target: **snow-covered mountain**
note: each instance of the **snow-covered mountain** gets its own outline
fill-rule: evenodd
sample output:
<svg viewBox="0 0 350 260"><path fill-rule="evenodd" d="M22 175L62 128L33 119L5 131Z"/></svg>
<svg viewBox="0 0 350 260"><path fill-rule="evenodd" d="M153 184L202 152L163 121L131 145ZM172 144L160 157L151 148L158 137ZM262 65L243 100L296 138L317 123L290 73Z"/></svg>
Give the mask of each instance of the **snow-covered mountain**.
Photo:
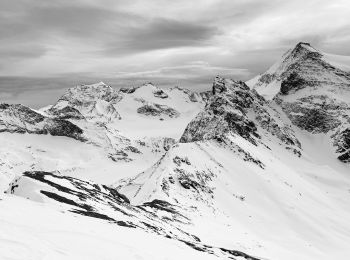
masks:
<svg viewBox="0 0 350 260"><path fill-rule="evenodd" d="M0 104L0 189L5 192L0 194L0 258L9 259L196 259L302 259L347 259L350 255L350 192L350 182L348 158L350 150L349 119L349 75L340 64L341 59L322 53L305 43L300 43L265 73L247 82L215 77L211 91L199 93L180 88L163 89L148 83L138 87L115 89L101 82L93 85L82 85L69 89L56 103L36 111L21 105Z"/></svg>
<svg viewBox="0 0 350 260"><path fill-rule="evenodd" d="M233 245L242 249L239 244L243 242L246 252L270 259L327 259L327 255L337 255L342 256L348 254L344 241L349 241L349 229L346 223L350 212L348 190L349 184L348 167L331 157L331 151L324 151L328 159L327 164L315 154L328 147L315 138L295 127L277 104L265 101L261 96L247 87L245 83L217 77L213 85L214 94L209 100L204 110L190 122L178 144L170 150L152 167L133 178L120 181L115 186L135 204L141 204L154 199L164 200L188 209L187 214L192 217L194 234L209 243L231 245L227 237L240 238ZM342 248L341 254L329 245L336 245ZM337 226L341 232L332 233L332 225ZM314 235L324 237L327 241L318 241ZM333 238L326 239L330 231ZM307 230L317 230L317 235L312 232ZM283 233L283 243L280 242ZM328 182L331 178L333 183Z"/></svg>
<svg viewBox="0 0 350 260"><path fill-rule="evenodd" d="M295 48L289 51L276 63L266 72L247 82L249 86L268 99L273 99L283 110L287 115L293 124L306 131L324 136L333 147L332 149L338 158L345 163L350 161L350 73L344 70L345 66L336 67L339 63L335 62L332 55L322 53L313 48L309 43L298 43Z"/></svg>
<svg viewBox="0 0 350 260"><path fill-rule="evenodd" d="M0 107L1 118L0 123L0 132L21 133L44 134L49 134L55 136L65 136L79 140L84 142L83 132L80 128L68 121L57 118L50 118L42 115L29 108L19 104L17 105L1 104Z"/></svg>

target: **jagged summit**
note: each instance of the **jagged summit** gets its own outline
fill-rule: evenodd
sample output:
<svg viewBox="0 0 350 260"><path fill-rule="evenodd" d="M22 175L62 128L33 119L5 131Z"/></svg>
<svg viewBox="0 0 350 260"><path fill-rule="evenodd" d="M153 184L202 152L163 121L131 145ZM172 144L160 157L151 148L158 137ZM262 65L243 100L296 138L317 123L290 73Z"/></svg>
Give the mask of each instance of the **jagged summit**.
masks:
<svg viewBox="0 0 350 260"><path fill-rule="evenodd" d="M118 96L116 91L111 87L102 82L97 83L88 85L81 85L68 89L68 91L58 100L61 101L66 101L72 104L80 104L84 102L90 102L98 100L104 100L109 102L110 101L114 99Z"/></svg>
<svg viewBox="0 0 350 260"><path fill-rule="evenodd" d="M200 113L190 122L180 140L183 143L213 139L223 139L227 135L234 134L238 135L256 145L261 142L262 136L271 135L277 137L281 143L294 151L300 155L300 143L294 135L292 130L281 119L277 111L272 108L264 98L259 95L256 91L250 89L244 82L227 79L217 76L214 80L212 89L213 95L208 101L204 110Z"/></svg>
<svg viewBox="0 0 350 260"><path fill-rule="evenodd" d="M294 47L293 51L298 51L299 49L299 52L302 48L305 49L306 49L310 51L318 51L312 46L311 45L311 44L307 42L300 42Z"/></svg>
<svg viewBox="0 0 350 260"><path fill-rule="evenodd" d="M307 42L300 42L296 45L298 46L299 45L304 45L311 46L311 44Z"/></svg>
<svg viewBox="0 0 350 260"><path fill-rule="evenodd" d="M245 83L241 81L237 81L232 79L227 79L217 75L214 80L212 88L212 94L214 95L217 93L221 93L226 91L235 89L235 88L247 90L249 89Z"/></svg>
<svg viewBox="0 0 350 260"><path fill-rule="evenodd" d="M54 105L45 111L50 116L68 119L86 119L101 122L108 122L120 119L120 116L113 105L115 103L119 101L119 93L111 87L102 82L93 84L85 85L81 85L68 89L66 93L62 96L59 99Z"/></svg>
<svg viewBox="0 0 350 260"><path fill-rule="evenodd" d="M284 59L285 61L295 59L305 59L307 55L323 55L309 43L301 42L299 42L294 48L290 50L284 55Z"/></svg>

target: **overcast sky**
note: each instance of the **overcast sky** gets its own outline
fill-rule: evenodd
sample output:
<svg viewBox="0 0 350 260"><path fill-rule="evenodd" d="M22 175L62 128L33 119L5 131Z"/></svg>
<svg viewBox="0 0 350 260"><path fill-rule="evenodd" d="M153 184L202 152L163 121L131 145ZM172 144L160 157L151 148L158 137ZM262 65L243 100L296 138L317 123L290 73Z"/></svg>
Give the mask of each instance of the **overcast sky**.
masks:
<svg viewBox="0 0 350 260"><path fill-rule="evenodd" d="M265 70L288 49L300 41L310 42L313 46L324 51L344 55L350 55L350 2L345 0L166 0L13 0L0 0L0 102L22 103L36 108L54 102L67 88L77 84L104 81L114 87L138 85L150 81L161 86L172 86L177 85L194 89L209 89L214 76L218 74L232 78L246 80Z"/></svg>

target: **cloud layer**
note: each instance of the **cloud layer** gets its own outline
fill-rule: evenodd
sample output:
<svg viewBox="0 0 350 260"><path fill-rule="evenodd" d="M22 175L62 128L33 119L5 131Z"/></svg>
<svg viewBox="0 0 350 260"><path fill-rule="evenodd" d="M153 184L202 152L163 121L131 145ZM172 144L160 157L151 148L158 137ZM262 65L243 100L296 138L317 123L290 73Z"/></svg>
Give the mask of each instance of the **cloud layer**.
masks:
<svg viewBox="0 0 350 260"><path fill-rule="evenodd" d="M263 71L275 61L284 52L300 41L308 41L315 47L327 52L350 56L350 6L346 0L336 0L332 1L316 0L303 1L299 0L288 1L280 0L200 0L188 1L152 0L148 1L138 0L131 1L121 0L51 0L0 0L0 101L23 102L36 107L41 105L39 96L45 94L45 98L50 101L72 84L104 80L115 86L139 84L145 81L152 81L166 86L181 85L189 88L202 89L209 88L211 79L217 74L245 80Z"/></svg>

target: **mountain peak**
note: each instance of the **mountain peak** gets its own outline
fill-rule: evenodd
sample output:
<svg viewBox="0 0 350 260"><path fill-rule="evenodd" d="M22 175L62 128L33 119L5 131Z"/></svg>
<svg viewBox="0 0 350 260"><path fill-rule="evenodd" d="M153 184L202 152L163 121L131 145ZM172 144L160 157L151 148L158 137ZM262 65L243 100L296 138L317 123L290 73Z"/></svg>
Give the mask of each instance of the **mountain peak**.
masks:
<svg viewBox="0 0 350 260"><path fill-rule="evenodd" d="M322 57L322 54L317 50L313 47L312 47L310 43L303 42L299 42L294 48L287 52L287 53L284 58L284 62L291 62L295 60L304 59L308 59L311 55L312 57L316 55L318 59Z"/></svg>
<svg viewBox="0 0 350 260"><path fill-rule="evenodd" d="M106 89L113 89L110 86L101 81L101 82L96 83L92 84L82 84L72 88L70 89L76 89L81 91L94 90L98 91L102 91Z"/></svg>
<svg viewBox="0 0 350 260"><path fill-rule="evenodd" d="M350 157L350 152L347 148L343 148L349 146L348 135L349 111L350 83L350 74L333 64L328 57L314 48L308 43L300 42L283 56L281 60L277 62L264 73L249 81L248 84L260 94L269 99L274 99L281 107L293 124L302 129L312 133L332 133L330 141L335 147L341 161L348 162Z"/></svg>
<svg viewBox="0 0 350 260"><path fill-rule="evenodd" d="M345 83L347 77L344 72L331 65L326 59L323 53L312 47L310 43L303 42L299 42L296 46L283 55L281 59L274 64L264 73L248 81L247 84L252 88L256 89L258 93L265 97L267 99L272 99L279 94L287 94L304 88L308 86L314 86L316 82L320 82L320 84L331 86L333 81L339 83ZM292 80L292 84L288 84L288 87L281 88L284 82L287 83Z"/></svg>
<svg viewBox="0 0 350 260"><path fill-rule="evenodd" d="M71 102L76 102L83 103L92 101L101 100L109 101L111 100L117 95L115 90L111 87L102 82L97 82L99 83L91 84L87 84L79 85L75 87L68 89L68 91L59 99L61 100L65 100Z"/></svg>
<svg viewBox="0 0 350 260"><path fill-rule="evenodd" d="M312 47L310 43L306 42L299 42L296 46L296 47L300 46L301 47L306 47L304 46Z"/></svg>

